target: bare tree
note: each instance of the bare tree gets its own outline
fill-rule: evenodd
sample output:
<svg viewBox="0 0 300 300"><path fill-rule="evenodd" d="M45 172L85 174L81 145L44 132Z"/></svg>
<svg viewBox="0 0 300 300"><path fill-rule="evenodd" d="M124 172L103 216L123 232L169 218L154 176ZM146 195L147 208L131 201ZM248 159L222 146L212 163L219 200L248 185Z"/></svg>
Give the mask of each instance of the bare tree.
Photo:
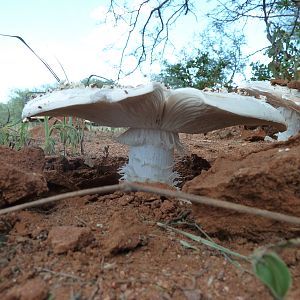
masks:
<svg viewBox="0 0 300 300"><path fill-rule="evenodd" d="M270 43L270 46L260 50L267 50L266 52L272 60L273 73L280 74L284 77L289 75L286 74L282 75L282 70L287 68L287 63L292 57L294 61L293 68L296 69L299 65L299 50L300 30L299 26L300 6L299 1L293 0L218 0L216 7L208 14L217 30L226 26L230 26L238 21L242 29L250 18L260 20L265 23L266 36ZM125 58L129 51L138 61L129 73L134 72L141 64L147 60L153 61L158 49L163 54L166 46L172 44L170 37L170 29L176 22L181 17L188 14L194 14L196 19L196 8L203 6L203 2L192 0L140 0L135 7L130 7L125 4L120 5L116 0L110 0L110 4L108 10L108 14L112 15L116 25L125 22L129 27L121 55L118 78L120 78ZM130 52L133 40L137 46ZM136 41L136 33L140 38ZM290 69L288 73L292 73Z"/></svg>
<svg viewBox="0 0 300 300"><path fill-rule="evenodd" d="M140 39L137 46L131 54L137 58L137 62L130 72L131 73L135 71L142 63L148 59L153 63L155 49L156 51L159 47L163 53L166 47L170 42L169 37L169 32L172 25L175 24L179 17L190 13L193 14L194 2L193 0L166 0L162 1L150 0L141 0L140 3L133 8L125 6L127 5L122 6L122 12L121 14L117 12L120 5L114 0L110 0L110 5L108 10L108 14L112 14L117 25L121 21L128 23L129 28L124 47L123 47L120 60L118 78L119 79L121 75L125 57L133 38L134 33L139 33ZM145 8L147 8L147 13L143 12Z"/></svg>

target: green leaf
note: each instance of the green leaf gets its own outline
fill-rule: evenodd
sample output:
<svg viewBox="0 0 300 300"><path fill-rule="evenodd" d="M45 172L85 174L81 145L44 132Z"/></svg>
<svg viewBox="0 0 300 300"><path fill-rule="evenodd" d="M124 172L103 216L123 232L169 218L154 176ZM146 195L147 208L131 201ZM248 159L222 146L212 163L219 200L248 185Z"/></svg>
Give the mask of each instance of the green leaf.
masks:
<svg viewBox="0 0 300 300"><path fill-rule="evenodd" d="M260 258L254 260L253 265L254 271L256 275L272 292L276 299L283 299L287 293L291 285L292 279L288 268L279 256L273 252L263 254Z"/></svg>

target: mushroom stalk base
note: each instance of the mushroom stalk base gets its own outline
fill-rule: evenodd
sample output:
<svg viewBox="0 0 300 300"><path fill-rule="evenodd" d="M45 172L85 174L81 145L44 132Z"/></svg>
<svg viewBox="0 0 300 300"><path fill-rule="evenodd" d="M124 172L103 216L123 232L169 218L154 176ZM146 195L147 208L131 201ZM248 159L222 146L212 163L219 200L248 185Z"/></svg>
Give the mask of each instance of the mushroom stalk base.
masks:
<svg viewBox="0 0 300 300"><path fill-rule="evenodd" d="M165 183L170 185L174 185L177 183L176 179L180 176L175 172L173 172L174 160L174 148L181 148L178 134L176 133L151 129L130 129L118 138L119 141L130 146L128 163L121 170L122 180L133 182L156 182Z"/></svg>
<svg viewBox="0 0 300 300"><path fill-rule="evenodd" d="M293 110L282 107L278 107L280 108L277 108L285 118L286 122L288 126L287 130L283 132L281 132L277 134L278 138L277 140L279 141L283 141L288 140L288 138L292 136L297 135L300 130L300 114L297 112Z"/></svg>

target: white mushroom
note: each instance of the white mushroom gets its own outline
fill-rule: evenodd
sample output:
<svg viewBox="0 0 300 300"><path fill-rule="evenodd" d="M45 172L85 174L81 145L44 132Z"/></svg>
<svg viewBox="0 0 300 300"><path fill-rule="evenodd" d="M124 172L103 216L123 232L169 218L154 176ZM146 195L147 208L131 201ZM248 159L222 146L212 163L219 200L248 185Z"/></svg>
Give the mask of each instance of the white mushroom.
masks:
<svg viewBox="0 0 300 300"><path fill-rule="evenodd" d="M300 91L296 89L291 89L285 86L271 85L270 81L254 81L252 82L247 82L240 85L239 89L249 95L259 98L263 97L265 101L277 109L284 117L288 126L287 130L283 132L277 134L279 140L283 141L288 139L290 137L295 135L299 132L300 128Z"/></svg>
<svg viewBox="0 0 300 300"><path fill-rule="evenodd" d="M177 174L173 172L174 149L181 149L178 132L191 133L203 133L213 130L240 124L255 125L270 124L282 131L286 129L284 119L280 113L273 107L252 97L246 97L235 94L205 93L193 88L186 88L174 90L169 90L156 82L151 84L128 89L106 89L78 88L53 92L42 97L34 99L27 103L23 111L23 117L42 115L56 116L61 115L74 115L105 126L130 128L118 138L119 142L130 145L129 162L122 169L123 179L127 181L152 182L161 182L175 185Z"/></svg>

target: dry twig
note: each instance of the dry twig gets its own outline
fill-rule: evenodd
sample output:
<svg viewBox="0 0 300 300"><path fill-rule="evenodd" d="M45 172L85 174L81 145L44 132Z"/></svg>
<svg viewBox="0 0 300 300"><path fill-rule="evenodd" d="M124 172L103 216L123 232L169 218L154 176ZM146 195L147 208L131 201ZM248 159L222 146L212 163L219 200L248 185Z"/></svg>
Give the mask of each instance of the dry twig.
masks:
<svg viewBox="0 0 300 300"><path fill-rule="evenodd" d="M34 201L10 207L0 210L0 215L32 207L40 206L40 205L65 199L75 197L94 194L105 194L117 191L130 192L135 192L139 191L152 193L168 197L173 197L179 199L185 199L190 201L193 203L202 204L232 210L242 213L246 213L271 219L278 221L285 222L293 224L300 225L300 218L279 213L234 203L202 196L198 196L178 191L174 191L133 183L123 183L121 184L113 185L88 189L66 193L41 199Z"/></svg>
<svg viewBox="0 0 300 300"><path fill-rule="evenodd" d="M42 272L50 273L50 274L61 277L69 278L79 281L83 281L82 278L79 277L71 274L69 274L62 272L56 272L46 268L37 268L37 271L41 273Z"/></svg>

